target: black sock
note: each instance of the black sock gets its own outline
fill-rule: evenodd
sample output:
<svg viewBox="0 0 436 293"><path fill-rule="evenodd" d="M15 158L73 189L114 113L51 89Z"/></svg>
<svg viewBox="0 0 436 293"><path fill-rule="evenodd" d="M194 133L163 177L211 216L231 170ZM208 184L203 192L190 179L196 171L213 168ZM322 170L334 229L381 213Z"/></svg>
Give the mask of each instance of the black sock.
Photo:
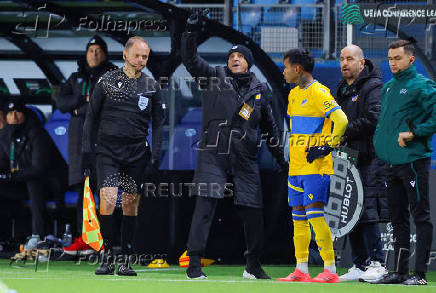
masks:
<svg viewBox="0 0 436 293"><path fill-rule="evenodd" d="M100 228L103 239L105 251L109 251L112 250L112 246L114 242L114 232L115 220L113 215L101 215L99 216L100 224Z"/></svg>
<svg viewBox="0 0 436 293"><path fill-rule="evenodd" d="M123 215L122 219L121 232L121 240L122 254L125 255L130 255L134 253L133 245L134 241L134 232L135 234L137 216L129 216Z"/></svg>

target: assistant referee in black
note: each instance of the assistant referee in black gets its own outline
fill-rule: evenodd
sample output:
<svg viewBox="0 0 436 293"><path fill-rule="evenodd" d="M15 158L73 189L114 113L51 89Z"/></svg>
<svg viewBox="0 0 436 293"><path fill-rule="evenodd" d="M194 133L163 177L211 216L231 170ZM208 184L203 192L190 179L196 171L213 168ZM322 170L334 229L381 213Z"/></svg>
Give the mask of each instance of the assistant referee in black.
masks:
<svg viewBox="0 0 436 293"><path fill-rule="evenodd" d="M92 95L84 126L84 139L82 149L86 170L87 157L91 151L91 137L95 132L97 136L96 155L96 168L98 184L100 191L100 217L101 231L104 241L104 259L95 274L104 275L113 274L115 269L112 254L112 246L116 234L113 214L117 200L119 186L122 191L122 205L123 215L121 227L121 241L122 253L124 257L117 269L117 274L125 276L136 276L136 272L132 270L129 261L129 255L133 254L133 242L139 203L141 186L144 181L143 175L148 163L156 167L160 158L161 140L161 130L164 119L165 104L163 104L159 85L155 80L142 72L148 61L150 49L146 41L139 37L132 37L127 41L123 53L125 64L122 68L104 74L98 82ZM152 153L147 138L150 119L152 123Z"/></svg>

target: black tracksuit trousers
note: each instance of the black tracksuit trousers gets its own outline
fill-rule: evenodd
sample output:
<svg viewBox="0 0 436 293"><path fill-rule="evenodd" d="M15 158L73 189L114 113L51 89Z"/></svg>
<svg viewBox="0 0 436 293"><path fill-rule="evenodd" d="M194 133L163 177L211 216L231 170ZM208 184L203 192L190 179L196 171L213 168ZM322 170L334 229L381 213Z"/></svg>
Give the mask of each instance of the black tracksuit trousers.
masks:
<svg viewBox="0 0 436 293"><path fill-rule="evenodd" d="M207 197L198 196L196 200L196 204L191 225L187 247L188 247L188 256L203 256L205 251L210 228L214 217L215 210L219 199ZM243 223L245 240L247 249L244 254L246 257L248 267L260 267L260 257L263 252L264 236L264 228L263 209L243 206L238 206L238 211Z"/></svg>
<svg viewBox="0 0 436 293"><path fill-rule="evenodd" d="M430 218L429 191L429 176L430 158L423 158L407 164L393 165L388 166L387 171L387 189L388 195L390 216L393 228L395 260L395 271L399 273L404 274L409 272L410 240L410 214L412 215L416 228L415 273L425 273L427 270L427 264L431 248L433 233L433 227Z"/></svg>

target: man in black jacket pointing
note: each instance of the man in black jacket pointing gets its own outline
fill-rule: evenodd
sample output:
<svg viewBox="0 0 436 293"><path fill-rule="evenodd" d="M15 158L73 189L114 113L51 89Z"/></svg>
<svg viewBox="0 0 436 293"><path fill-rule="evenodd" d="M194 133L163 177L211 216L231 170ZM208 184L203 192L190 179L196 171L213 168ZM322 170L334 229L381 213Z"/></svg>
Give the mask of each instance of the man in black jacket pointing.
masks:
<svg viewBox="0 0 436 293"><path fill-rule="evenodd" d="M252 52L243 45L234 45L228 53L227 66L212 67L197 54L198 16L192 15L188 21L187 31L182 35L182 59L185 66L198 83L203 85L202 98L202 132L199 144L198 158L194 178L195 192L197 198L187 246L190 259L187 276L192 279L203 279L207 278L201 269L201 256L204 254L209 232L218 200L224 197L228 175L233 179L234 201L238 208L243 224L246 243L246 267L242 277L252 279L270 279L261 267L259 259L263 250L264 225L259 170L257 160L259 140L258 129L260 128L270 150L283 170L287 172L287 166L279 140L279 131L266 93L267 89L249 69L253 63Z"/></svg>

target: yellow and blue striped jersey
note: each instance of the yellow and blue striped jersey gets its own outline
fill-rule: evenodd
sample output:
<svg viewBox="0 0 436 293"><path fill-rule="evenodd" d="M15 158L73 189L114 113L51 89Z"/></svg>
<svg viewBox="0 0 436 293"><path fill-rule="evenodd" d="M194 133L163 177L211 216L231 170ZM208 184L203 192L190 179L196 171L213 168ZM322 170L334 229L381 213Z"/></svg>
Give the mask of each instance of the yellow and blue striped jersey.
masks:
<svg viewBox="0 0 436 293"><path fill-rule="evenodd" d="M332 124L329 114L340 108L331 94L329 89L315 80L303 89L298 86L295 87L289 92L287 113L290 119L290 131L291 129L290 141L289 176L317 174L323 175L326 174L333 174L333 164L331 154L323 158L317 159L311 165L306 161L307 150L309 146L318 146L323 145L331 138Z"/></svg>

